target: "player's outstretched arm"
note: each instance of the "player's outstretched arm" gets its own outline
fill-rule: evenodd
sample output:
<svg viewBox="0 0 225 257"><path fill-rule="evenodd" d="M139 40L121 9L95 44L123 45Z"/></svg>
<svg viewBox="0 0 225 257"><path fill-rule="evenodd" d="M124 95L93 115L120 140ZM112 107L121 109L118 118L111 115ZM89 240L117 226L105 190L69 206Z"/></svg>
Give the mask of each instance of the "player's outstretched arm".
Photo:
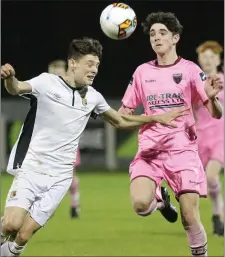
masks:
<svg viewBox="0 0 225 257"><path fill-rule="evenodd" d="M177 127L172 121L182 116L189 115L189 112L190 108L182 108L178 110L171 111L163 114L157 115L146 116L140 115L122 115L118 113L118 112L111 108L107 111L101 114L104 120L105 120L115 127L121 129L130 129L142 126L143 125L148 124L159 123L166 126Z"/></svg>
<svg viewBox="0 0 225 257"><path fill-rule="evenodd" d="M123 105L119 108L118 113L120 113L122 115L133 115L134 114L134 110L135 109L126 107Z"/></svg>
<svg viewBox="0 0 225 257"><path fill-rule="evenodd" d="M24 82L18 81L16 77L15 76L15 71L13 67L9 64L4 64L6 65L1 66L1 79L4 79L4 85L7 91L12 95L16 95L20 94L29 93L32 91L32 88L30 84L26 82Z"/></svg>

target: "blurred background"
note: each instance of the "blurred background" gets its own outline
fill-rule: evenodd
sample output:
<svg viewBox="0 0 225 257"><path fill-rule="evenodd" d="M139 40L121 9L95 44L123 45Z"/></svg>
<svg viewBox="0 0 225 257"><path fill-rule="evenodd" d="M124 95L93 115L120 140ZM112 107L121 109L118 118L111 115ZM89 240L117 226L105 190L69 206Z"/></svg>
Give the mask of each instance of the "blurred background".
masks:
<svg viewBox="0 0 225 257"><path fill-rule="evenodd" d="M102 11L112 1L83 1L26 1L1 1L2 12L1 43L2 50L1 63L11 63L15 68L18 79L22 80L29 79L43 72L48 71L48 64L55 60L66 60L69 43L72 39L86 36L98 39L103 45L103 56L98 75L93 86L104 95L111 106L117 110L120 106L120 101L126 89L132 75L138 65L155 58L154 53L150 48L148 36L144 35L140 24L150 12L161 11L167 11L174 12L183 26L184 30L178 48L178 54L184 58L197 62L196 47L205 40L215 40L224 46L224 1L209 1L123 1L131 6L136 13L138 24L136 31L130 38L120 41L115 41L106 37L100 29L99 18ZM94 121L90 120L80 142L81 162L78 171L81 181L82 217L75 225L70 223L69 216L67 212L68 198L63 202L54 219L49 222L46 232L41 231L24 253L24 255L67 256L75 255L86 256L135 256L187 256L189 252L184 234L180 225L174 226L168 224L157 214L150 220L145 220L135 217L130 206L128 192L129 186L128 167L137 149L137 131L116 131L110 126L100 120ZM1 170L6 168L8 156L17 137L22 124L29 108L29 101L21 98L9 95L1 86L1 132L0 136ZM216 239L212 236L209 240L209 253L213 256L222 256L223 248L223 239ZM205 199L202 205L203 211L203 219L210 234L210 205ZM6 194L11 181L11 177L4 180L1 197L3 207ZM53 229L59 232L57 239L50 235ZM64 228L60 222L61 218L67 220ZM126 233L121 229L121 225L125 227ZM73 231L69 226L75 226ZM148 239L147 234L153 235ZM87 231L89 236L83 233Z"/></svg>

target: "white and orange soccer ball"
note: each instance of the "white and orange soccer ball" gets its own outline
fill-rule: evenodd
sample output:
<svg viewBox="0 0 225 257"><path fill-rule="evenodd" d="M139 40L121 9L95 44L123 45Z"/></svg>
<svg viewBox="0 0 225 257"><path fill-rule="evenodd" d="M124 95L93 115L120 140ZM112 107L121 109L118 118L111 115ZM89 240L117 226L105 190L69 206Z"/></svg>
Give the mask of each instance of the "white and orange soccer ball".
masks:
<svg viewBox="0 0 225 257"><path fill-rule="evenodd" d="M134 11L131 7L126 4L122 3L113 3L115 4L111 4L104 9L101 14L100 18L100 22L101 28L105 35L112 39L117 40L121 40L127 38L135 31L137 24L137 20L136 15Z"/></svg>

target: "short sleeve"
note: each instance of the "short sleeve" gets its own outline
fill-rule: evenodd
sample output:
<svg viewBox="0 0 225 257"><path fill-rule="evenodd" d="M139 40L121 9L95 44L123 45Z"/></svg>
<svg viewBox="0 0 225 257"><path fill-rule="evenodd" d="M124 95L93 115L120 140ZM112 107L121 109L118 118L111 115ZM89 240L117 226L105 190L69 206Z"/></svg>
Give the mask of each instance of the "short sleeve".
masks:
<svg viewBox="0 0 225 257"><path fill-rule="evenodd" d="M29 94L31 94L37 97L40 95L45 93L46 91L46 86L48 77L48 73L44 73L40 74L40 75L29 80L25 81L26 82L30 84L32 88L32 92Z"/></svg>
<svg viewBox="0 0 225 257"><path fill-rule="evenodd" d="M126 107L133 109L137 108L141 103L140 91L139 88L141 85L141 81L140 76L137 70L136 70L131 79L122 100L122 104Z"/></svg>
<svg viewBox="0 0 225 257"><path fill-rule="evenodd" d="M192 94L192 102L194 103L198 101L201 101L203 104L207 102L208 98L208 97L205 91L205 82L207 78L204 72L195 64L194 63L191 69L191 76Z"/></svg>
<svg viewBox="0 0 225 257"><path fill-rule="evenodd" d="M107 111L111 108L107 103L103 96L98 92L97 93L97 103L95 108L93 112L98 115L103 113Z"/></svg>

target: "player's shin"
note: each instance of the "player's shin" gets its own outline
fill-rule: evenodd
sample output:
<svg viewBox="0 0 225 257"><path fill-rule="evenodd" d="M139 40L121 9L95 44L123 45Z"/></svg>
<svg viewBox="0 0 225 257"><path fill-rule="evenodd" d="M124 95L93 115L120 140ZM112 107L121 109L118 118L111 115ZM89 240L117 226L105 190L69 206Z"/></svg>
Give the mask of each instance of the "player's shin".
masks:
<svg viewBox="0 0 225 257"><path fill-rule="evenodd" d="M192 256L207 256L207 236L204 228L202 224L200 219L199 208L199 195L195 193L187 193L180 196L179 199L180 206L183 226L186 232L188 241Z"/></svg>
<svg viewBox="0 0 225 257"><path fill-rule="evenodd" d="M185 227L185 228L187 235L188 241L191 251L193 257L196 256L207 256L207 236L204 228L202 224L200 223L194 225Z"/></svg>
<svg viewBox="0 0 225 257"><path fill-rule="evenodd" d="M75 175L72 181L72 183L69 190L71 206L71 218L77 217L79 216L80 208L80 201L79 184L79 180L77 176Z"/></svg>

